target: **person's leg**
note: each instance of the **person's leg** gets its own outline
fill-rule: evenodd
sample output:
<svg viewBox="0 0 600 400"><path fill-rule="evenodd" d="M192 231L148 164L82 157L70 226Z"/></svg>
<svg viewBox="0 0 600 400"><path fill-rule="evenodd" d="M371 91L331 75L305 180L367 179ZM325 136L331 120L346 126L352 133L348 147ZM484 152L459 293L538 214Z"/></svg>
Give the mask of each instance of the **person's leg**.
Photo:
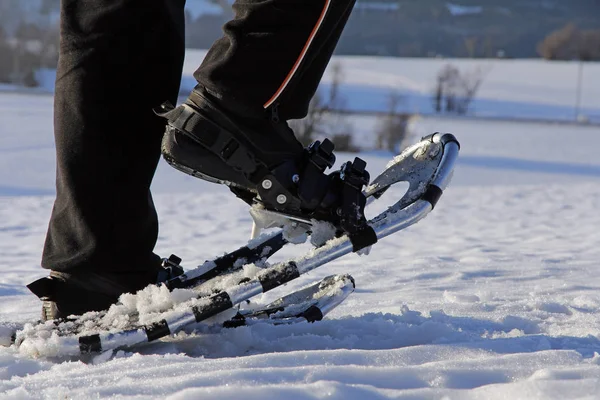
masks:
<svg viewBox="0 0 600 400"><path fill-rule="evenodd" d="M59 272L58 276L78 281L96 280L98 276L106 276L118 286L109 297L124 291L139 289L154 279L161 261L153 251L158 236L158 220L149 188L160 156L160 144L166 123L151 110L166 99L177 100L184 54L183 10L185 0L62 0L61 5L61 29L60 50L55 93L55 134L57 158L57 194L49 225L42 258L42 267ZM35 293L51 300L54 286L32 286ZM59 300L68 305L68 299Z"/></svg>
<svg viewBox="0 0 600 400"><path fill-rule="evenodd" d="M171 122L163 142L163 155L173 166L205 179L215 178L219 182L251 189L255 188L262 170L272 169L286 161L303 157L303 148L287 125L287 120L304 117L353 7L354 0L239 0L234 3L235 18L224 26L224 37L215 42L195 74L198 84L184 105L163 114ZM256 164L256 170L252 171L252 163Z"/></svg>
<svg viewBox="0 0 600 400"><path fill-rule="evenodd" d="M237 0L234 4L235 18L224 26L224 36L213 45L195 74L198 84L184 104L176 108L166 103L158 113L169 120L162 149L165 159L173 166L197 177L229 185L236 194L249 203L259 201L268 209L293 214L299 217L328 221L349 233L365 229L364 200L360 187L369 181L363 160L345 164L340 174L324 174L325 169L334 165L333 144L328 140L304 150L287 124L288 120L304 117L353 7L355 0Z"/></svg>
<svg viewBox="0 0 600 400"><path fill-rule="evenodd" d="M304 118L308 114L308 110L310 101L316 92L326 69L333 54L347 22L352 12L354 1L348 3L348 6L345 11L340 10L341 13L336 25L332 27L328 37L321 42L320 48L314 48L310 54L311 58L306 67L299 72L292 85L287 88L286 91L294 94L282 100L279 109L279 113L282 118L287 120Z"/></svg>
<svg viewBox="0 0 600 400"><path fill-rule="evenodd" d="M309 103L315 92L354 5L355 0L239 0L234 3L236 17L224 26L224 36L215 43L194 75L201 86L220 100L223 106L238 114L253 117L263 109L277 107L280 118L285 120L302 118L306 115Z"/></svg>

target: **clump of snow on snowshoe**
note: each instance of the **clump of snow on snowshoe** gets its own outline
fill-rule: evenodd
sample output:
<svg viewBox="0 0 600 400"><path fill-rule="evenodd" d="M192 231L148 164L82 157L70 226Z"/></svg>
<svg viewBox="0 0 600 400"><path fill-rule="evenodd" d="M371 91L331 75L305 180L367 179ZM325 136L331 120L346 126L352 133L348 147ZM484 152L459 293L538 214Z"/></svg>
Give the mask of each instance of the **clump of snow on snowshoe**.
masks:
<svg viewBox="0 0 600 400"><path fill-rule="evenodd" d="M176 289L170 292L166 286L159 286L151 285L140 291L135 294L122 294L118 304L111 306L103 319L112 328L124 328L129 324L128 316L137 313L139 316L139 322L150 319L154 316L172 308L177 304L181 303L193 298L197 295L193 290L181 289Z"/></svg>
<svg viewBox="0 0 600 400"><path fill-rule="evenodd" d="M320 247L326 243L326 242L335 237L337 231L336 227L332 224L328 222L324 221L320 221L313 219L310 239L311 244L316 247Z"/></svg>
<svg viewBox="0 0 600 400"><path fill-rule="evenodd" d="M26 324L19 333L18 341L19 345L19 353L26 356L36 358L47 358L64 356L69 354L68 349L73 346L78 347L77 337L66 337L58 335L57 326L53 321L48 321L42 324ZM63 328L68 330L70 322L65 322Z"/></svg>

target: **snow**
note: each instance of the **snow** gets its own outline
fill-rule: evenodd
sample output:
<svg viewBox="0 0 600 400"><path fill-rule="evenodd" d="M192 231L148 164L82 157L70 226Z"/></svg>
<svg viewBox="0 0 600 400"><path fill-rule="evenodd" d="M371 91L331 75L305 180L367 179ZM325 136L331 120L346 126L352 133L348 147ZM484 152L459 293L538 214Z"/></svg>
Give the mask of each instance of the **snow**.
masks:
<svg viewBox="0 0 600 400"><path fill-rule="evenodd" d="M288 326L257 325L226 330L204 326L152 344L83 358L33 357L52 349L44 342L28 349L0 348L0 399L80 398L193 399L201 398L246 399L506 399L597 399L600 392L600 231L600 157L600 128L593 126L421 117L411 122L415 136L437 131L453 132L461 143L461 153L453 181L433 212L425 220L374 245L369 256L350 255L318 269L275 291L257 297L254 303L265 304L286 293L333 274L351 273L356 281L356 291L320 323ZM0 92L0 255L5 266L0 277L0 323L23 323L38 318L41 304L23 285L47 274L38 266L54 192L54 158L51 95ZM188 177L161 162L153 188L161 222L157 252L164 256L174 253L182 257L186 270L247 242L252 222L246 206L223 187ZM560 71L570 80L570 63L548 75L558 82L548 87L531 85L503 87L499 79L487 93L491 98L512 92L512 98L524 102L561 102L547 94L561 88ZM169 294L153 288L139 297L126 297L123 307L151 312L190 297L192 293L179 291ZM350 118L357 138L367 143L376 119L363 116ZM370 151L361 153L374 177L392 157L389 153ZM383 209L402 190L392 189L366 213L370 216ZM309 243L276 254L274 261L303 254ZM347 70L352 79L368 82L368 76ZM250 264L241 273L252 277L260 270ZM595 96L587 97L586 107L600 109ZM339 154L340 163L355 155Z"/></svg>
<svg viewBox="0 0 600 400"><path fill-rule="evenodd" d="M387 112L390 95L394 93L402 95L399 110L426 115L434 114L432 96L438 72L448 64L456 66L464 75L480 69L487 72L469 112L470 116L497 119L531 119L567 121L581 120L600 124L600 87L595 77L600 75L600 62L591 62L583 64L580 110L576 110L579 64L575 62L549 61L538 59L451 59L395 58L360 56L334 56L322 82L321 90L328 91L333 78L332 66L338 63L343 67L340 93L345 109L369 113L378 112ZM187 49L180 92L181 96L187 96L197 83L192 75L207 54L205 50ZM37 74L42 86L35 91L53 92L54 71L45 70ZM0 85L0 91L17 89L6 85Z"/></svg>
<svg viewBox="0 0 600 400"><path fill-rule="evenodd" d="M342 67L340 97L344 99L346 109L364 112L388 111L389 96L398 92L402 97L400 110L428 115L434 114L432 97L438 72L447 64L455 65L464 75L480 69L487 72L469 112L470 116L510 119L514 118L571 121L580 117L596 123L600 122L600 86L595 78L600 75L600 62L583 63L582 72L581 105L578 116L576 110L579 63L575 62L547 61L540 59L498 59L406 58L355 56L334 56L324 76L321 89L327 91L333 79L332 73L334 64L339 63ZM181 92L186 95L197 84L192 75L206 55L206 50L187 50Z"/></svg>

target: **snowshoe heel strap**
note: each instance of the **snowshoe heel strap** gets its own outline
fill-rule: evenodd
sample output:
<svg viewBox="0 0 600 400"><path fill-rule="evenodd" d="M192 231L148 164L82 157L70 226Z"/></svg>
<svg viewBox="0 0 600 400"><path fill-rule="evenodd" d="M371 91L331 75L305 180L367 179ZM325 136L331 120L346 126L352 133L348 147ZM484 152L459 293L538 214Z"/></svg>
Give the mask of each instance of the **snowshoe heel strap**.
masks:
<svg viewBox="0 0 600 400"><path fill-rule="evenodd" d="M159 269L156 280L156 283L159 284L169 281L180 276L184 274L184 270L181 264L182 259L174 254L171 254L169 257L162 260L161 268Z"/></svg>
<svg viewBox="0 0 600 400"><path fill-rule="evenodd" d="M70 315L80 315L90 311L99 311L107 309L118 300L118 296L114 296L103 293L96 292L92 292L74 284L69 283L51 276L48 276L37 280L27 285L28 289L39 298L43 301L43 313L42 317L46 316L46 320L66 317Z"/></svg>
<svg viewBox="0 0 600 400"><path fill-rule="evenodd" d="M27 285L26 285L29 290L39 298L42 300L48 300L52 299L54 294L58 289L56 280L49 277L43 277Z"/></svg>
<svg viewBox="0 0 600 400"><path fill-rule="evenodd" d="M253 183L258 183L262 177L268 173L267 167L253 156L247 147L233 136L232 133L220 127L201 114L191 106L185 103L175 108L170 102L165 102L158 108L154 110L157 115L167 119L169 123L169 126L176 129L206 148L223 160L228 165L234 169L241 172Z"/></svg>

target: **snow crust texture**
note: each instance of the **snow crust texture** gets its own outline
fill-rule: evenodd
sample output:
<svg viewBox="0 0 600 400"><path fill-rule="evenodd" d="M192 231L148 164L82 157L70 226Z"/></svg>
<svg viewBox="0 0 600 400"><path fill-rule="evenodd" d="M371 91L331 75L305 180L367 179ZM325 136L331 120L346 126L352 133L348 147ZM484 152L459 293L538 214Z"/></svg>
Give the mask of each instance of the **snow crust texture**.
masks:
<svg viewBox="0 0 600 400"><path fill-rule="evenodd" d="M293 290L329 275L350 273L356 279L356 291L322 322L289 326L258 325L224 330L205 324L152 344L83 358L53 358L48 344L28 350L0 347L0 399L112 398L159 399L476 399L600 399L600 229L600 160L597 156L600 134L595 127L424 119L418 125L424 131L451 131L461 142L461 157L452 184L431 214L417 225L375 244L369 256L348 255L283 287L253 299L254 305L266 304ZM21 149L6 129L0 126L2 159L1 185L15 189L0 198L0 254L4 265L0 279L0 326L31 321L39 317L40 303L23 285L47 274L38 265L53 198L34 172L52 170L48 126L51 113L33 97L23 96L21 107L28 110L32 124ZM161 162L154 187L161 224L157 252L165 257L172 253L182 256L186 270L246 243L250 235L251 219L246 207L223 187L186 178ZM156 288L137 297L125 297L122 306L136 309L149 318L158 310L187 299L193 294L183 290L165 294ZM390 154L363 153L374 177L389 160ZM371 216L402 192L397 187L384 195L367 214ZM284 250L272 262L305 253L310 242ZM261 268L251 264L240 273L252 276ZM114 309L111 324L120 325L119 309ZM355 156L339 154L341 161ZM368 128L366 119L357 129ZM12 182L7 171L14 171Z"/></svg>

